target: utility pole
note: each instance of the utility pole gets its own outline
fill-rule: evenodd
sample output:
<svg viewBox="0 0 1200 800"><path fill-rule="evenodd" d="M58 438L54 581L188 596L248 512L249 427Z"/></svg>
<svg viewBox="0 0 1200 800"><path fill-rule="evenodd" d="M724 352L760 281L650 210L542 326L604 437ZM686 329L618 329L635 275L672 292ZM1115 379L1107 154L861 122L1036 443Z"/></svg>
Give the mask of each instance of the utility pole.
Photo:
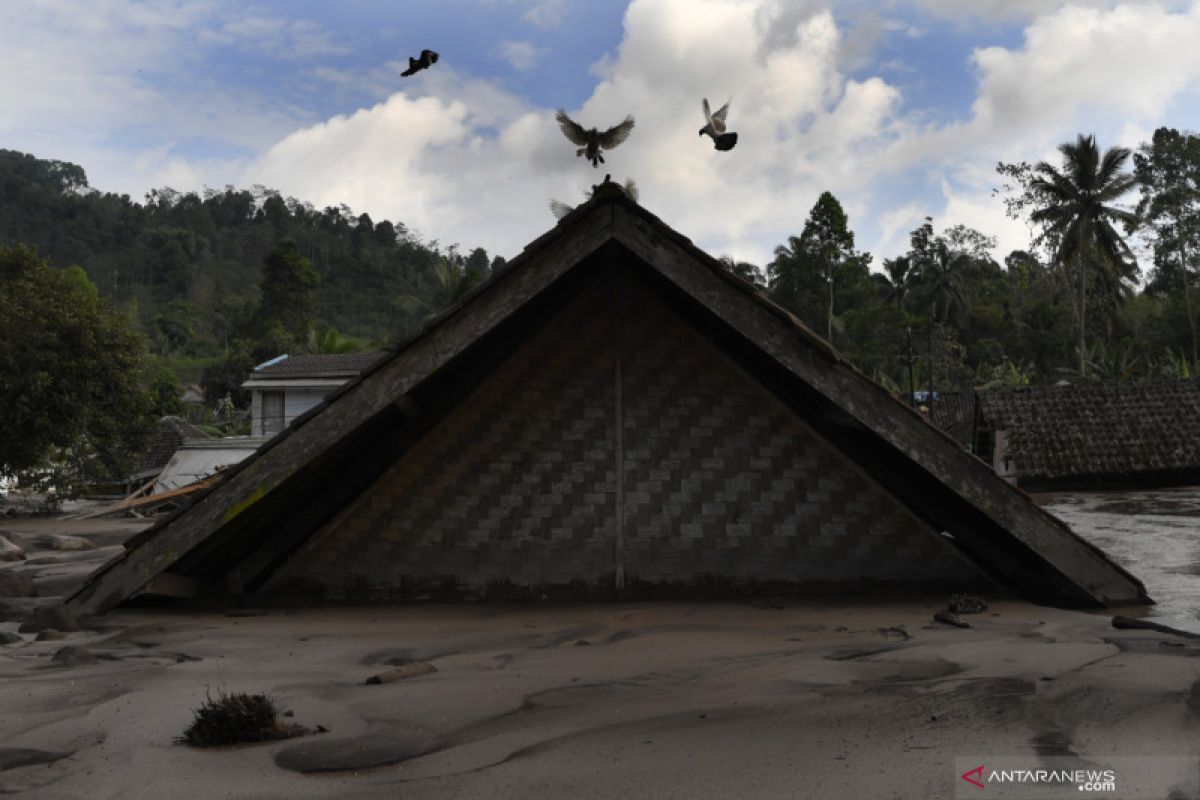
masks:
<svg viewBox="0 0 1200 800"><path fill-rule="evenodd" d="M906 358L909 383L909 402L911 407L916 407L914 374L913 369L915 358L915 354L912 343L912 334L911 327L906 327Z"/></svg>
<svg viewBox="0 0 1200 800"><path fill-rule="evenodd" d="M934 390L934 313L935 305L931 305L928 335L928 359L927 363L928 373L928 394L927 399L928 417L932 422L933 414Z"/></svg>

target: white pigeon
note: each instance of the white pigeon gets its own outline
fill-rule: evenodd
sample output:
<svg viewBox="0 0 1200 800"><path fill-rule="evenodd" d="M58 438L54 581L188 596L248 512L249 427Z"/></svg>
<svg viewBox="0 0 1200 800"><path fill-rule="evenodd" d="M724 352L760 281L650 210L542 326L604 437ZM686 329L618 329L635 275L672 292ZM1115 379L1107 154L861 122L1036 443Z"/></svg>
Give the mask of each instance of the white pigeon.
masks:
<svg viewBox="0 0 1200 800"><path fill-rule="evenodd" d="M702 109L706 123L699 131L699 136L708 135L713 139L715 149L722 150L731 150L737 141L737 133L726 133L726 118L729 111L731 100L727 102L713 114L708 100L705 97L702 101Z"/></svg>

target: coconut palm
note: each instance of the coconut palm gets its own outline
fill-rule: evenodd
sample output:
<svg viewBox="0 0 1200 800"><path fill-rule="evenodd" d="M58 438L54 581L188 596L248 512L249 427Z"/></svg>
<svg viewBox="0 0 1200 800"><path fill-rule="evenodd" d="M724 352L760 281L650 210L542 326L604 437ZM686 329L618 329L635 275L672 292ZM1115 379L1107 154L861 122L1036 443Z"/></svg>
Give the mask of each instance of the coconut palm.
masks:
<svg viewBox="0 0 1200 800"><path fill-rule="evenodd" d="M1063 143L1059 148L1062 158L1062 171L1044 161L1035 167L1036 178L1030 186L1041 198L1040 206L1030 215L1033 221L1042 225L1056 243L1054 259L1058 265L1077 270L1079 338L1078 348L1080 374L1085 374L1088 354L1085 333L1085 318L1088 271L1095 271L1101 282L1111 288L1136 269L1131 250L1113 226L1117 222L1131 227L1137 223L1135 214L1111 204L1136 186L1134 176L1121 170L1132 153L1127 148L1113 147L1101 154L1093 136L1079 135L1075 143Z"/></svg>
<svg viewBox="0 0 1200 800"><path fill-rule="evenodd" d="M930 325L935 321L935 317L940 311L940 321L944 324L950 321L951 317L960 318L966 312L968 303L965 287L968 272L973 260L969 253L952 249L943 238L937 237L931 243L927 250L919 255L916 263L915 294L929 302Z"/></svg>
<svg viewBox="0 0 1200 800"><path fill-rule="evenodd" d="M899 256L893 259L885 259L882 264L886 275L886 301L895 300L897 308L903 309L906 299L914 284L917 275L912 259L907 256Z"/></svg>

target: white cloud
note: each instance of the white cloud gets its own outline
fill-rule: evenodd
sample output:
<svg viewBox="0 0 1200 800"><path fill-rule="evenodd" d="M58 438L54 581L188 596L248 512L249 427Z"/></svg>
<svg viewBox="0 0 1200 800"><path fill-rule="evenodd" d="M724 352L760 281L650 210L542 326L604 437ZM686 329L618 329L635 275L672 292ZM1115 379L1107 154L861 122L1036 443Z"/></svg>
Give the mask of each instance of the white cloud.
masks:
<svg viewBox="0 0 1200 800"><path fill-rule="evenodd" d="M526 21L543 30L552 30L558 28L562 25L568 10L566 0L534 0L527 9L523 16Z"/></svg>
<svg viewBox="0 0 1200 800"><path fill-rule="evenodd" d="M181 0L169 8L115 0L100 6L77 2L37 6L38 38L14 33L31 18L0 4L0 69L24 79L0 83L0 104L23 112L0 119L5 144L80 162L109 181L104 188L261 182L318 205L340 204L403 223L445 243L479 244L508 257L554 223L544 204L551 196L573 204L608 171L617 179L636 178L644 205L712 252L766 264L775 245L798 231L820 191L830 190L844 203L861 247L875 251L877 264L907 247L907 233L928 213L940 230L961 221L1000 238L1000 254L1029 241L1023 224L1005 219L1001 202L991 196L995 161L1054 159L1056 145L1080 132L1097 132L1102 145L1135 145L1160 123L1194 127L1200 120L1183 102L1200 83L1200 2L1188 6L1108 2L982 1L976 12L1030 14L1019 47L980 47L963 69L974 69L977 92L964 120L933 125L907 107L892 70L865 68L877 40L921 35L898 9L956 13L940 0L895 0L876 9L850 3L836 19L824 0L634 0L625 13L623 39L593 70L595 88L571 114L588 126L607 126L634 112L638 127L599 171L588 166L558 132L549 109L443 63L412 84L397 82L398 64L347 69L340 63L313 63L295 76L361 111L318 122L266 95L250 95L196 75L171 93L135 72L140 68L182 74L199 63L188 44L203 32L222 47L320 50L339 46L319 30L217 0ZM718 104L732 97L730 125L742 138L733 153L718 153L698 134L702 96ZM554 0L500 0L535 24L564 25L566 6ZM204 136L246 152L201 160L183 158L172 142ZM507 41L497 50L519 71L542 55L531 42ZM106 144L132 132L141 138L118 155Z"/></svg>
<svg viewBox="0 0 1200 800"><path fill-rule="evenodd" d="M1033 19L1060 11L1065 7L1107 10L1120 5L1143 5L1174 9L1186 8L1190 0L906 0L939 16L957 19L968 19L973 17L1006 20Z"/></svg>
<svg viewBox="0 0 1200 800"><path fill-rule="evenodd" d="M288 53L289 58L330 48L326 34L312 23L250 15L222 0L166 0L159 2L61 0L51 3L0 3L0 73L11 77L0 82L0 104L10 112L0 117L0 140L4 145L45 157L75 161L85 167L93 185L137 196L163 181L186 181L215 184L236 178L237 158L226 156L187 160L178 155L164 155L164 142L203 141L222 151L261 150L306 120L306 113L268 95L269 87L237 86L219 82L206 66L212 48L225 36L233 46Z"/></svg>
<svg viewBox="0 0 1200 800"><path fill-rule="evenodd" d="M236 14L209 28L202 29L196 37L202 43L237 47L251 51L265 53L278 58L300 59L347 53L348 47L337 42L331 33L316 23L308 20L292 20L277 16L239 10Z"/></svg>
<svg viewBox="0 0 1200 800"><path fill-rule="evenodd" d="M996 161L1057 161L1056 145L1081 133L1096 133L1100 147L1136 147L1154 128L1170 119L1173 106L1200 86L1200 51L1193 43L1200 40L1200 3L1194 3L1188 11L1173 12L1157 5L1132 3L1107 9L1070 6L1038 18L1026 28L1021 49L981 48L972 55L979 82L970 120L907 137L895 145L890 157L902 163L935 163L947 179L942 189L947 205L936 216L948 223L970 224L999 238L998 254L1028 245L1029 233L1024 223L1006 219L1002 204L990 194L999 181L993 170Z"/></svg>
<svg viewBox="0 0 1200 800"><path fill-rule="evenodd" d="M547 50L540 48L527 41L502 40L498 47L501 57L519 72L528 72L536 66Z"/></svg>
<svg viewBox="0 0 1200 800"><path fill-rule="evenodd" d="M848 80L836 68L842 35L829 12L780 17L788 35L778 37L760 3L743 0L637 0L626 11L624 39L589 100L570 112L586 126L605 127L634 112L638 124L629 141L610 154L605 170L592 170L555 128L551 109L537 108L484 83L467 81L450 70L441 72L425 97L398 94L372 108L296 132L272 148L247 177L318 203L339 202L402 220L441 241L470 241L509 256L554 222L544 205L551 196L573 203L608 170L617 179L636 178L646 206L711 249L762 263L786 233L798 228L820 191L849 192L870 179L856 168L856 159L885 144L899 98L895 89L879 78ZM701 126L700 99L706 95L717 104L732 96L730 126L743 137L736 151L721 154L696 134Z"/></svg>

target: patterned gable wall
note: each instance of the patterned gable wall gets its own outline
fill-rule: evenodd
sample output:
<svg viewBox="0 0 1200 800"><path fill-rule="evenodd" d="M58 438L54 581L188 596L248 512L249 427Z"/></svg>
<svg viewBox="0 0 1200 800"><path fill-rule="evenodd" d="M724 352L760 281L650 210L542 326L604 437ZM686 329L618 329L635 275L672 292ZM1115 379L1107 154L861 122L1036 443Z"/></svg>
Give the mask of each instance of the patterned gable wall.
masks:
<svg viewBox="0 0 1200 800"><path fill-rule="evenodd" d="M615 351L621 351L625 521L622 561L630 588L662 584L798 583L820 588L879 583L978 587L983 579L959 554L829 446L812 429L725 359L716 349L649 292L628 281L622 288L620 336L613 314L613 286L596 284L582 291L350 507L318 533L274 579L273 587L303 585L331 596L399 597L447 588L475 591L493 587L611 587L617 531L615 467Z"/></svg>

